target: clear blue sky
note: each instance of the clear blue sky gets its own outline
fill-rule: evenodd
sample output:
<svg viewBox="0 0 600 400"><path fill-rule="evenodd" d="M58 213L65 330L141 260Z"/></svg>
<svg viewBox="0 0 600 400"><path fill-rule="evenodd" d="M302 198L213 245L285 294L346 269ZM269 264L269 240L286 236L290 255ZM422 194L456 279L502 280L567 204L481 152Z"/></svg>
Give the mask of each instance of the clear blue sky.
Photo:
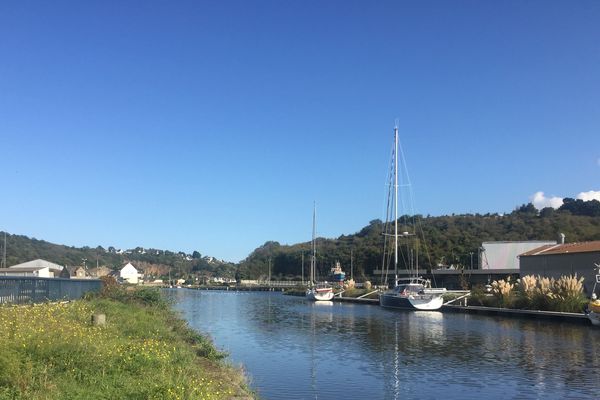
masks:
<svg viewBox="0 0 600 400"><path fill-rule="evenodd" d="M576 197L579 193L600 190L600 1L62 1L6 1L0 3L0 158L3 170L0 199L0 230L73 246L151 247L200 253L238 262L268 239L290 244L310 240L313 199L318 204L318 235L328 237L354 233L373 219L381 218L393 124L397 118L412 180L417 212L426 214L509 212L541 191L547 196Z"/></svg>

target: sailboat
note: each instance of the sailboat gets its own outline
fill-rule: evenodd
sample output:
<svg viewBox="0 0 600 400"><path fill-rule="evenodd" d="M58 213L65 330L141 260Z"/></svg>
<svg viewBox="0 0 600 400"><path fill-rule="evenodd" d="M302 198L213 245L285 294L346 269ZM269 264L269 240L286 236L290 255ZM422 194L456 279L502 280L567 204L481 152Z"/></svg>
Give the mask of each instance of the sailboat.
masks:
<svg viewBox="0 0 600 400"><path fill-rule="evenodd" d="M443 304L443 294L447 292L445 288L432 288L430 281L418 276L418 254L413 258L412 250L408 251L409 260L410 278L398 279L398 242L400 237L408 243L417 232L404 231L399 235L398 228L398 129L396 124L394 131L394 144L392 162L392 169L390 175L393 180L390 185L390 196L388 196L388 218L391 213L389 208L393 206L394 233L383 233L387 236L385 240L386 244L391 237L393 239L394 259L394 281L393 288L380 294L379 303L383 307L411 310L422 310L431 311L440 309ZM384 262L385 264L387 246L384 245ZM383 266L383 270L389 269L389 264ZM403 161L403 167L406 174L406 167Z"/></svg>
<svg viewBox="0 0 600 400"><path fill-rule="evenodd" d="M334 298L333 288L327 282L316 284L316 243L315 239L316 233L316 203L313 207L313 218L312 241L312 251L310 267L309 287L306 292L306 296L309 300L318 301L330 301Z"/></svg>

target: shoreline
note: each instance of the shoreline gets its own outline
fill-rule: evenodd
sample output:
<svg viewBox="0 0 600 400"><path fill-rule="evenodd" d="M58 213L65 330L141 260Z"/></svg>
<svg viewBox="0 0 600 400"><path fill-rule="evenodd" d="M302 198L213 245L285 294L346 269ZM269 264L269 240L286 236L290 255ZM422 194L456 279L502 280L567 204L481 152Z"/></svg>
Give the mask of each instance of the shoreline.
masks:
<svg viewBox="0 0 600 400"><path fill-rule="evenodd" d="M27 305L4 305L0 307L0 344L3 349L0 355L0 398L29 399L58 399L74 397L91 399L110 398L184 399L254 399L256 395L249 386L248 379L242 370L231 365L225 353L218 350L208 336L191 328L173 307L155 290L114 287L112 292L68 302Z"/></svg>

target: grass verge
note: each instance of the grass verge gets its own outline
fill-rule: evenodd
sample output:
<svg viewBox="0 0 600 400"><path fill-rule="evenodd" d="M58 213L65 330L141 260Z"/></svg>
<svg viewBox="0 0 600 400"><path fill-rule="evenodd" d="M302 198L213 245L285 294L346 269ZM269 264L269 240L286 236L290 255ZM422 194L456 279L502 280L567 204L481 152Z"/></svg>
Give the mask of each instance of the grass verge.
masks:
<svg viewBox="0 0 600 400"><path fill-rule="evenodd" d="M145 289L128 291L114 286L100 296L72 302L23 306L0 306L0 399L213 399L252 398L242 372L224 364L224 354L216 350L211 341L189 328L154 289ZM103 312L106 316L106 326L92 326L91 315Z"/></svg>

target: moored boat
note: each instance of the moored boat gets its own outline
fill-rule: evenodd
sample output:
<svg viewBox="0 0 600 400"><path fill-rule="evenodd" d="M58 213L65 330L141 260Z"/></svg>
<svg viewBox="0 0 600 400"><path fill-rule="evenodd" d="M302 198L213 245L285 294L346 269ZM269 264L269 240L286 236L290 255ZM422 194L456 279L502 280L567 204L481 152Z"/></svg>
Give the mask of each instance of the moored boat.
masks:
<svg viewBox="0 0 600 400"><path fill-rule="evenodd" d="M385 240L384 249L384 263L382 271L388 271L390 266L388 255L393 247L394 257L394 277L393 288L380 294L379 303L383 307L411 310L419 310L430 311L439 310L443 304L443 294L447 292L445 288L432 288L430 281L423 279L417 275L418 268L418 247L413 255L413 251L408 242L415 238L416 234L414 219L405 222L404 226L411 229L412 233L404 230L401 235L405 242L407 248L403 253L405 262L412 276L405 279L398 279L398 267L399 257L398 241L399 237L398 228L398 132L397 125L394 129L394 145L390 181L390 194L388 198L388 210L386 227L390 227L393 222L393 233L390 233L391 228L384 233ZM404 172L408 178L406 165L403 161ZM403 187L410 187L410 181L407 177L407 182ZM391 238L393 243L388 246L388 242ZM387 282L387 273L384 282ZM393 215L393 221L389 220Z"/></svg>
<svg viewBox="0 0 600 400"><path fill-rule="evenodd" d="M313 206L313 219L312 242L312 251L310 269L310 273L309 286L306 292L307 299L314 301L331 301L334 296L333 287L326 282L320 283L316 283L316 218L316 205Z"/></svg>
<svg viewBox="0 0 600 400"><path fill-rule="evenodd" d="M409 310L415 310L430 311L440 309L443 304L443 295L447 290L444 288L430 288L430 281L419 278L408 278L398 280L397 285L392 289L381 294L380 297L380 304L382 307L395 308Z"/></svg>
<svg viewBox="0 0 600 400"><path fill-rule="evenodd" d="M331 280L335 283L339 285L343 285L346 275L344 271L343 271L339 262L336 262L335 266L331 268Z"/></svg>

